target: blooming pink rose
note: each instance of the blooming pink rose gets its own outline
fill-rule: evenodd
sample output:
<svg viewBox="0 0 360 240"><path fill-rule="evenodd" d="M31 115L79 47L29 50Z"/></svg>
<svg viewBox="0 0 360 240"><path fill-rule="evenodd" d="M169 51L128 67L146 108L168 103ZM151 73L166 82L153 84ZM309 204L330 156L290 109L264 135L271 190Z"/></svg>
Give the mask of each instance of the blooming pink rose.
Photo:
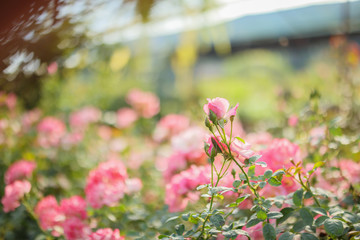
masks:
<svg viewBox="0 0 360 240"><path fill-rule="evenodd" d="M99 229L95 232L90 235L90 240L125 240L125 237L120 236L120 232L119 229L117 229L113 230L109 228L105 228L103 229Z"/></svg>
<svg viewBox="0 0 360 240"><path fill-rule="evenodd" d="M72 113L70 116L70 126L73 128L81 129L85 129L89 124L97 122L101 117L101 112L100 110L96 108L91 106L87 106L77 111Z"/></svg>
<svg viewBox="0 0 360 240"><path fill-rule="evenodd" d="M176 135L185 130L189 127L190 123L190 119L185 116L176 114L170 114L166 116L162 118L161 118L157 125L153 135L153 138L157 141L163 141L171 137L172 136Z"/></svg>
<svg viewBox="0 0 360 240"><path fill-rule="evenodd" d="M90 228L87 224L80 219L78 218L70 218L65 220L63 224L64 234L67 240L90 240L91 229Z"/></svg>
<svg viewBox="0 0 360 240"><path fill-rule="evenodd" d="M37 139L40 146L47 148L49 147L58 146L60 142L66 131L66 128L64 123L60 120L54 117L46 117L39 123L37 127L38 133L38 139Z"/></svg>
<svg viewBox="0 0 360 240"><path fill-rule="evenodd" d="M35 208L35 213L39 218L40 225L42 229L47 230L52 230L52 235L57 237L61 235L62 234L56 230L62 229L62 224L65 219L65 215L62 212L54 196L47 196L39 201Z"/></svg>
<svg viewBox="0 0 360 240"><path fill-rule="evenodd" d="M110 160L106 162L100 163L98 167L90 172L88 177L86 186L85 190L87 202L94 208L101 208L103 205L112 206L116 205L118 202L124 195L126 188L125 182L127 178L127 172L125 167L122 162L114 160Z"/></svg>
<svg viewBox="0 0 360 240"><path fill-rule="evenodd" d="M60 203L60 208L61 212L65 214L66 218L76 217L84 220L85 219L87 218L86 206L86 202L82 197L78 196L73 196L71 197L66 199L62 199Z"/></svg>
<svg viewBox="0 0 360 240"><path fill-rule="evenodd" d="M120 128L126 128L132 125L138 118L137 112L130 108L122 108L117 111L117 126Z"/></svg>
<svg viewBox="0 0 360 240"><path fill-rule="evenodd" d="M148 92L144 92L140 90L136 89L131 89L133 90L130 90L126 98L127 103L131 105L139 114L140 115L145 118L150 118L159 113L160 109L160 102L158 97L152 93Z"/></svg>
<svg viewBox="0 0 360 240"><path fill-rule="evenodd" d="M21 205L19 201L25 194L30 192L31 188L31 183L25 180L21 181L18 180L14 182L10 184L5 187L5 195L2 199L1 202L4 206L3 211L5 212L9 212L14 210Z"/></svg>
<svg viewBox="0 0 360 240"><path fill-rule="evenodd" d="M33 161L19 160L11 165L7 170L5 174L5 182L6 184L10 184L14 182L16 180L20 180L24 178L30 178L34 169L36 168L36 163Z"/></svg>
<svg viewBox="0 0 360 240"><path fill-rule="evenodd" d="M236 111L238 107L238 104L233 108L229 110L229 108L230 104L229 104L228 100L218 97L217 98L211 99L207 99L208 103L204 105L203 109L205 113L209 116L210 112L210 109L215 114L218 120L225 118L228 118L236 115Z"/></svg>
<svg viewBox="0 0 360 240"><path fill-rule="evenodd" d="M230 146L231 152L233 153L234 157L238 159L243 160L244 158L247 159L254 155L254 151L250 150L251 146L249 143L245 142L245 143L236 138L234 138Z"/></svg>

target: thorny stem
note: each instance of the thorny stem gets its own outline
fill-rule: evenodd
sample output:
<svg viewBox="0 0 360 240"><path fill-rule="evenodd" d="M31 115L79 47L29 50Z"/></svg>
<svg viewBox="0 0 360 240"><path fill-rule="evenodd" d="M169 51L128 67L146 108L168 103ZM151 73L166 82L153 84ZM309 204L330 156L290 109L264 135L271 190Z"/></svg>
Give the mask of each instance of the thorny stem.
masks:
<svg viewBox="0 0 360 240"><path fill-rule="evenodd" d="M300 172L299 171L298 175L300 182L300 183L305 190L309 192L310 192L318 207L322 207L321 206L318 200L315 195L310 188L306 186L303 182L301 178Z"/></svg>

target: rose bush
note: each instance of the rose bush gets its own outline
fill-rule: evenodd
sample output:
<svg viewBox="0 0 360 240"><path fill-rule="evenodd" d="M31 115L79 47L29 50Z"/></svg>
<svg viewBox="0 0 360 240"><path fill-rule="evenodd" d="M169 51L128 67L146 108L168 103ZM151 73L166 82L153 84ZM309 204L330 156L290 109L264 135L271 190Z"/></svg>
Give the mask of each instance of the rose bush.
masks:
<svg viewBox="0 0 360 240"><path fill-rule="evenodd" d="M173 113L160 117L160 101L154 94L136 89L129 92L125 100L130 106L124 106L113 112L104 112L90 105L66 115L48 116L38 110L22 112L12 94L8 95L9 100L3 105L0 123L0 153L2 157L1 179L2 189L1 196L2 210L0 216L0 239L107 239L111 240L130 239L344 239L360 239L360 193L359 132L347 129L352 119L337 121L339 116L324 118L315 102L320 100L313 94L308 107L299 115L292 114L278 132L246 132L236 115L238 104L231 108L228 100L221 98L208 99L204 107L205 126L201 126L191 116Z"/></svg>

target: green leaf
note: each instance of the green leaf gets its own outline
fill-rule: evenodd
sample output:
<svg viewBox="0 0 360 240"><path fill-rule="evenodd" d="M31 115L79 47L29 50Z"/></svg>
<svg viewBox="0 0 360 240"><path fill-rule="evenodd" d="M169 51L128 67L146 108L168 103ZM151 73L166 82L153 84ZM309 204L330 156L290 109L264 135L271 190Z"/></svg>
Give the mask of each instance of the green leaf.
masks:
<svg viewBox="0 0 360 240"><path fill-rule="evenodd" d="M222 215L216 214L218 215L212 215L210 218L210 222L217 228L221 228L225 223L225 221Z"/></svg>
<svg viewBox="0 0 360 240"><path fill-rule="evenodd" d="M167 223L174 220L179 218L179 216L175 216L173 217L172 217L168 219L167 219L165 223Z"/></svg>
<svg viewBox="0 0 360 240"><path fill-rule="evenodd" d="M253 164L263 156L261 155L255 155L253 156L248 159L250 164Z"/></svg>
<svg viewBox="0 0 360 240"><path fill-rule="evenodd" d="M294 238L294 234L289 232L286 232L282 234L279 238L279 240L292 240Z"/></svg>
<svg viewBox="0 0 360 240"><path fill-rule="evenodd" d="M271 186L275 186L276 187L281 185L281 181L280 181L277 179L273 177L272 177L270 178L269 178L268 182Z"/></svg>
<svg viewBox="0 0 360 240"><path fill-rule="evenodd" d="M255 175L255 166L250 166L248 170L248 174L251 178L252 177Z"/></svg>
<svg viewBox="0 0 360 240"><path fill-rule="evenodd" d="M266 240L276 240L276 232L274 228L271 224L267 223L263 226L263 235L265 239Z"/></svg>
<svg viewBox="0 0 360 240"><path fill-rule="evenodd" d="M202 184L204 185L199 185L196 189L196 190L200 190L206 187L208 187L208 184Z"/></svg>
<svg viewBox="0 0 360 240"><path fill-rule="evenodd" d="M326 216L327 216L327 213L325 209L318 207L313 208L311 210L312 212Z"/></svg>
<svg viewBox="0 0 360 240"><path fill-rule="evenodd" d="M257 218L253 219L251 219L247 222L246 227L248 228L256 225L261 222L261 220Z"/></svg>
<svg viewBox="0 0 360 240"><path fill-rule="evenodd" d="M308 233L301 233L301 240L319 240L317 237L312 234Z"/></svg>
<svg viewBox="0 0 360 240"><path fill-rule="evenodd" d="M302 205L303 190L302 188L298 190L293 194L293 202L297 207L298 205L298 207Z"/></svg>
<svg viewBox="0 0 360 240"><path fill-rule="evenodd" d="M292 229L294 232L299 232L303 230L305 230L303 229L307 226L306 225L303 221L299 221L295 223Z"/></svg>
<svg viewBox="0 0 360 240"><path fill-rule="evenodd" d="M235 137L235 138L244 143L245 143L245 140L239 137Z"/></svg>
<svg viewBox="0 0 360 240"><path fill-rule="evenodd" d="M304 199L308 199L312 197L313 195L311 192L307 191L304 196Z"/></svg>
<svg viewBox="0 0 360 240"><path fill-rule="evenodd" d="M257 165L264 167L267 167L267 164L265 162L261 161L257 162L254 164Z"/></svg>
<svg viewBox="0 0 360 240"><path fill-rule="evenodd" d="M261 219L262 220L266 220L267 219L267 215L265 211L264 213L264 211L260 209L256 214L257 214L257 218Z"/></svg>
<svg viewBox="0 0 360 240"><path fill-rule="evenodd" d="M266 178L270 178L272 176L273 172L273 171L269 169L265 171L264 176Z"/></svg>
<svg viewBox="0 0 360 240"><path fill-rule="evenodd" d="M241 180L246 180L246 176L242 173L241 174L240 172L239 177Z"/></svg>
<svg viewBox="0 0 360 240"><path fill-rule="evenodd" d="M231 239L235 239L238 235L240 235L248 237L249 240L250 238L250 237L248 233L246 231L238 229L233 229L235 230L226 231L222 232L222 235L227 238Z"/></svg>
<svg viewBox="0 0 360 240"><path fill-rule="evenodd" d="M189 217L190 217L190 213L186 213L188 214L182 214L181 217L184 221L188 221Z"/></svg>
<svg viewBox="0 0 360 240"><path fill-rule="evenodd" d="M288 219L292 214L294 210L295 209L291 208L287 207L288 208L284 208L280 211L283 215L284 216L276 220L276 223L277 225L282 223Z"/></svg>
<svg viewBox="0 0 360 240"><path fill-rule="evenodd" d="M340 220L332 219L326 219L324 223L325 230L329 235L338 237L342 235L344 231L343 225L341 221Z"/></svg>
<svg viewBox="0 0 360 240"><path fill-rule="evenodd" d="M162 239L167 238L169 237L166 235L160 235L159 234L158 239Z"/></svg>
<svg viewBox="0 0 360 240"><path fill-rule="evenodd" d="M314 220L312 215L308 209L306 208L301 208L300 211L300 215L306 225L311 226L312 226L313 222L313 220Z"/></svg>
<svg viewBox="0 0 360 240"><path fill-rule="evenodd" d="M175 228L177 234L179 235L183 235L183 234L185 230L185 226L182 224L178 224L180 225L176 225Z"/></svg>
<svg viewBox="0 0 360 240"><path fill-rule="evenodd" d="M272 212L267 213L267 217L270 219L278 219L284 216L283 215L281 212L274 211L270 211Z"/></svg>
<svg viewBox="0 0 360 240"><path fill-rule="evenodd" d="M241 182L240 180L236 180L233 182L233 186L234 188L238 188L240 186Z"/></svg>
<svg viewBox="0 0 360 240"><path fill-rule="evenodd" d="M272 176L272 177L281 176L279 175L283 175L286 173L282 170L278 170L274 172Z"/></svg>
<svg viewBox="0 0 360 240"><path fill-rule="evenodd" d="M319 227L324 224L324 222L328 219L330 218L327 216L321 216L315 220L315 226L318 227Z"/></svg>
<svg viewBox="0 0 360 240"><path fill-rule="evenodd" d="M239 204L249 197L250 195L251 194L247 194L241 197L237 198L236 203Z"/></svg>
<svg viewBox="0 0 360 240"><path fill-rule="evenodd" d="M266 183L267 182L263 181L259 183L259 187L261 188L264 188L266 184Z"/></svg>

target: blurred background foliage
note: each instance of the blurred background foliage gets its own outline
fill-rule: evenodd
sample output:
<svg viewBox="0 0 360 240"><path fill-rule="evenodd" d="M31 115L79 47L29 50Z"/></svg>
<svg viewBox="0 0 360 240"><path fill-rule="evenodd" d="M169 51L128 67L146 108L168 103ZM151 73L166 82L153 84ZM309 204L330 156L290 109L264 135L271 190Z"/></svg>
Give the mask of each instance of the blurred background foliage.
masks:
<svg viewBox="0 0 360 240"><path fill-rule="evenodd" d="M284 4L279 1L269 5L266 1L186 0L142 0L108 1L39 0L30 2L20 0L3 3L1 45L0 88L7 92L16 92L27 109L39 106L49 115L59 111L68 112L86 105L93 105L105 110L114 110L124 105L123 95L130 89L136 87L157 93L162 101L162 114L176 111L190 105L189 111L195 113L206 97L223 96L234 102L239 102L241 119L250 127L255 122L263 122L268 127L281 121L283 115L297 111L303 107L311 91L315 89L322 93L323 103L330 106L343 100L343 92L339 90L344 73L339 72L339 57L335 54L337 50L328 44L332 35L347 36L349 42L359 42L360 20L360 1L298 1Z"/></svg>

